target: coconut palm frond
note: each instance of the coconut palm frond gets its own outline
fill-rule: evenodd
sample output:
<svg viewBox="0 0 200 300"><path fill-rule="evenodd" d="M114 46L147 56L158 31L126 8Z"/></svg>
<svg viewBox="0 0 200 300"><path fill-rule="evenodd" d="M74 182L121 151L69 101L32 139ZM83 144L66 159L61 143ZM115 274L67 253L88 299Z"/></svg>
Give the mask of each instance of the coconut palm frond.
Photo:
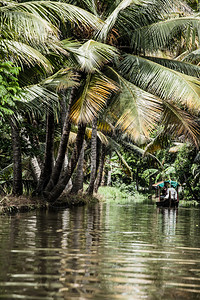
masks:
<svg viewBox="0 0 200 300"><path fill-rule="evenodd" d="M157 162L160 167L163 168L163 166L159 159L157 157L150 153L148 153L143 149L131 143L130 143L123 141L122 143L126 150L127 149L128 149L135 152L137 154L143 157L146 156L148 156Z"/></svg>
<svg viewBox="0 0 200 300"><path fill-rule="evenodd" d="M136 4L137 5L147 5L147 1L143 0L122 0L117 6L114 10L105 21L104 24L101 29L97 34L98 39L103 41L105 42L107 38L108 34L111 30L115 24L121 11L125 10L128 6ZM149 2L151 2L150 0Z"/></svg>
<svg viewBox="0 0 200 300"><path fill-rule="evenodd" d="M185 74L191 76L198 77L199 79L200 75L200 67L198 66L192 65L192 64L181 61L156 57L152 57L146 56L145 58L152 61L164 66L171 69ZM200 49L199 51L199 59L200 57ZM185 56L184 61L187 61ZM189 63L189 60L188 61Z"/></svg>
<svg viewBox="0 0 200 300"><path fill-rule="evenodd" d="M114 131L114 126L110 123L103 119L102 120L98 120L97 128L100 132L109 133Z"/></svg>
<svg viewBox="0 0 200 300"><path fill-rule="evenodd" d="M18 114L19 112L23 113L25 109L28 112L33 112L38 115L43 115L45 110L45 113L47 109L52 109L53 106L58 103L58 98L57 94L54 93L48 89L42 86L38 85L31 85L33 86L28 86L25 88L23 90L20 98L19 101L16 101L17 109Z"/></svg>
<svg viewBox="0 0 200 300"><path fill-rule="evenodd" d="M138 28L133 34L132 39L132 46L135 50L139 49L148 50L152 51L153 50L159 49L165 46L167 42L181 30L183 33L185 29L189 27L193 30L199 35L200 16L190 16L188 17L174 18L160 21L152 24L151 25Z"/></svg>
<svg viewBox="0 0 200 300"><path fill-rule="evenodd" d="M14 16L16 12L25 12L41 17L48 22L51 22L57 25L60 21L64 23L67 21L80 25L88 27L88 26L98 30L102 25L102 21L97 17L85 10L81 8L64 2L48 1L29 1L31 2L16 3L16 4L1 8L0 12L4 13L8 19L12 13Z"/></svg>
<svg viewBox="0 0 200 300"><path fill-rule="evenodd" d="M100 67L112 60L118 55L118 50L112 46L97 42L93 40L90 40L85 43L79 48L79 55L78 59L82 70L89 72L93 72L97 69L100 69Z"/></svg>
<svg viewBox="0 0 200 300"><path fill-rule="evenodd" d="M144 150L144 155L149 154L151 154L161 149L162 149L166 148L169 144L169 136L168 132L165 131L163 127L158 133L155 138L152 139L150 143L148 143Z"/></svg>
<svg viewBox="0 0 200 300"><path fill-rule="evenodd" d="M48 40L54 39L55 42L58 37L58 29L52 24L37 14L34 14L28 11L20 9L20 4L11 4L7 6L0 7L0 12L2 23L1 31L1 35L5 38L9 37L13 37L18 40L22 38L28 42L31 45L43 43Z"/></svg>
<svg viewBox="0 0 200 300"><path fill-rule="evenodd" d="M79 78L76 72L74 72L74 70L70 68L66 68L60 70L51 76L47 78L43 81L41 83L42 86L50 88L53 88L57 90L66 89L72 87L78 87L79 85Z"/></svg>
<svg viewBox="0 0 200 300"><path fill-rule="evenodd" d="M75 40L72 40L70 37L69 39L65 39L61 41L62 47L68 51L69 52L70 52L74 53L79 54L78 48L79 49L82 45L79 41Z"/></svg>
<svg viewBox="0 0 200 300"><path fill-rule="evenodd" d="M198 50L195 50L189 53L186 53L183 59L182 60L183 62L187 62L197 64L199 64L200 60L200 49L196 49Z"/></svg>
<svg viewBox="0 0 200 300"><path fill-rule="evenodd" d="M46 72L51 72L53 68L51 64L47 58L38 51L30 46L26 44L20 42L8 40L0 40L0 46L4 56L9 57L10 60L16 63L22 67L23 70L24 66L25 65L29 67L30 67L36 64L40 65L44 68Z"/></svg>
<svg viewBox="0 0 200 300"><path fill-rule="evenodd" d="M195 144L198 148L200 137L200 128L197 122L197 120L195 120L194 115L191 115L187 112L179 108L174 104L170 102L166 101L165 102L164 104L165 108L163 114L163 116L161 122L165 127L168 132L172 135L180 136L184 135L186 140L188 139L191 143Z"/></svg>
<svg viewBox="0 0 200 300"><path fill-rule="evenodd" d="M130 166L129 166L127 162L124 158L117 149L116 151L115 149L115 152L117 155L119 159L121 164L124 168L126 172L127 175L131 178L133 177L132 170Z"/></svg>
<svg viewBox="0 0 200 300"><path fill-rule="evenodd" d="M107 101L111 94L117 91L118 87L110 80L102 74L98 73L94 73L96 74L91 74L87 75L86 82L84 86L84 89L80 96L76 101L73 106L71 112L71 117L74 122L78 123L79 121L84 123L91 122L96 115L104 108Z"/></svg>
<svg viewBox="0 0 200 300"><path fill-rule="evenodd" d="M119 66L119 69L124 76L128 78L132 82L141 88L153 94L158 96L164 100L175 100L186 106L190 109L195 111L200 109L200 81L195 78L167 68L161 65L146 59L137 56L131 55L126 55Z"/></svg>
<svg viewBox="0 0 200 300"><path fill-rule="evenodd" d="M115 126L118 127L129 135L134 141L141 142L145 139L148 138L150 133L158 122L160 117L160 114L162 110L161 101L155 96L151 94L144 91L125 79L115 72L115 75L117 75L121 86L121 92L113 103L113 110L117 116L118 120Z"/></svg>

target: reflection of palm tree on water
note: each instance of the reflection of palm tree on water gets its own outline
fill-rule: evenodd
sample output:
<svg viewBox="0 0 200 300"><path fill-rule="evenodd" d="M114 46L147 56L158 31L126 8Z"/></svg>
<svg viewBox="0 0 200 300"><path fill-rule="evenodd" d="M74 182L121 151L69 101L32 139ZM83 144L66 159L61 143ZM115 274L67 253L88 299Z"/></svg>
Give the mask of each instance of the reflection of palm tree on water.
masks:
<svg viewBox="0 0 200 300"><path fill-rule="evenodd" d="M178 209L168 209L158 208L159 213L163 214L162 215L162 231L165 236L173 235L174 237L176 228L178 213Z"/></svg>

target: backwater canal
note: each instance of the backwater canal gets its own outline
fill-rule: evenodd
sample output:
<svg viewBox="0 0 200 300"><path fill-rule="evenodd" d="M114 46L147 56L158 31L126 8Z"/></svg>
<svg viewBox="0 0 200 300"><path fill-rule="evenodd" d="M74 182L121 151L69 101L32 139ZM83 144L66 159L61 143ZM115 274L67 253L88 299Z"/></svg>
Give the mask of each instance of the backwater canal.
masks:
<svg viewBox="0 0 200 300"><path fill-rule="evenodd" d="M143 204L117 204L101 203L90 207L83 207L54 211L35 211L30 213L18 214L14 216L0 216L0 299L51 300L75 300L102 299L111 300L164 299L168 300L173 299L200 299L200 208L160 209L153 205Z"/></svg>

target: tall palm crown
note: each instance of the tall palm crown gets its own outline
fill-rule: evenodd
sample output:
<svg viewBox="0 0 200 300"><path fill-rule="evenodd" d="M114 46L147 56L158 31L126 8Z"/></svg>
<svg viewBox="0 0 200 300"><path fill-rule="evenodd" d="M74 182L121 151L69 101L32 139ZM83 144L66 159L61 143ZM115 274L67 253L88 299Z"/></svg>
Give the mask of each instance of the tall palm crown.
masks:
<svg viewBox="0 0 200 300"><path fill-rule="evenodd" d="M187 39L193 40L193 45L199 34L198 30L200 19L198 14L194 14L188 6L179 1L135 1L104 1L100 2L87 0L89 1L76 1L77 4L93 13L95 16L99 16L103 22L101 29L92 33L93 38L104 43L114 45L120 52L119 60L115 60L114 64L111 68L107 68L106 73L118 82L122 91L119 95L114 107L112 113L116 112L116 118L119 118L117 125L128 132L132 137L137 139L143 135L147 135L158 121L162 122L169 131L175 132L179 135L183 133L191 137L196 144L198 139L197 126L194 121L194 117L189 114L199 113L199 95L200 93L198 77L200 68L191 64L176 60L177 52L180 45L179 40L185 39L185 45L187 48ZM125 110L123 114L119 114L119 108L116 104L117 102Z"/></svg>
<svg viewBox="0 0 200 300"><path fill-rule="evenodd" d="M198 29L200 19L198 15L193 14L191 10L180 1L162 0L150 0L96 1L92 0L72 1L32 1L28 2L4 1L0 8L1 20L3 21L1 38L2 50L2 57L6 56L21 63L31 64L38 63L48 70L52 68L46 57L52 52L59 54L67 50L75 53L80 71L88 74L82 78L82 94L79 95L72 111L72 116L76 121L81 120L87 122L104 107L107 99L114 94L108 91L117 88L112 80L116 80L121 90L116 100L109 103L114 105L111 110L113 115L118 120L116 124L136 139L142 135L147 136L158 120L164 122L167 127L173 131L178 129L178 134L187 133L196 141L197 134L195 124L189 112L196 113L199 109L199 81L194 77L199 77L199 67L186 63L171 59L175 54L175 47L169 52L170 46L177 44L178 39L187 35L189 27L192 39L199 34ZM81 42L86 41L83 45L69 46L69 41L60 43L60 38L75 37ZM113 59L111 57L116 57L112 65L102 67ZM72 61L68 59L68 66L72 67ZM100 87L99 91L95 93L96 85ZM105 74L99 73L100 68ZM170 59L165 57L170 53ZM183 109L187 106L187 112ZM157 56L159 50L161 55Z"/></svg>

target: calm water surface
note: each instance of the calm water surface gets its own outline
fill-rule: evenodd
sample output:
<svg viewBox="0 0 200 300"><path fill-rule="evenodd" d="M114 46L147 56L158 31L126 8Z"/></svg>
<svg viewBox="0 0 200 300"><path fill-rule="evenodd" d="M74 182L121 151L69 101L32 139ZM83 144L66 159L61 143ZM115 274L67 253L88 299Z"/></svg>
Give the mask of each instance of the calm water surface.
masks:
<svg viewBox="0 0 200 300"><path fill-rule="evenodd" d="M200 299L200 209L190 208L181 208L177 210L159 209L152 205L142 204L99 204L91 208L82 207L54 212L35 212L17 215L12 217L0 216L0 299L62 300L113 299L153 299Z"/></svg>

